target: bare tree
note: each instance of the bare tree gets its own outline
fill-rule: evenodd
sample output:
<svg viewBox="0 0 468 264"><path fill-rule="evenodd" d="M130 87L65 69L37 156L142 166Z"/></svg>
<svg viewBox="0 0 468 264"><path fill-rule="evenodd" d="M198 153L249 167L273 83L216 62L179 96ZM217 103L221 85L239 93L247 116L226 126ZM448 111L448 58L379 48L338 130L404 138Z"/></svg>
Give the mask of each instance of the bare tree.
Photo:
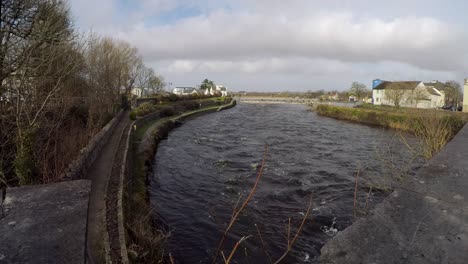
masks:
<svg viewBox="0 0 468 264"><path fill-rule="evenodd" d="M404 97L407 91L403 89L388 88L384 90L386 99L392 103L395 107L399 108Z"/></svg>
<svg viewBox="0 0 468 264"><path fill-rule="evenodd" d="M140 56L138 57L136 49L132 47L127 43L107 38L100 38L92 35L89 40L89 44L85 53L88 82L91 88L90 101L91 99L90 114L91 122L88 124L99 127L103 124L102 123L107 121L107 117L115 111L115 107L122 95L128 96L135 84L143 66Z"/></svg>
<svg viewBox="0 0 468 264"><path fill-rule="evenodd" d="M78 61L70 58L79 53L74 42L75 38L70 20L69 12L62 1L55 0L23 1L8 1L1 1L2 14L1 19L1 36L2 40L0 49L1 81L1 95L8 94L11 108L9 114L13 114L14 118L16 153L14 165L16 174L19 179L20 184L26 184L33 181L34 168L33 145L35 141L35 136L48 109L63 87L64 82L72 76Z"/></svg>
<svg viewBox="0 0 468 264"><path fill-rule="evenodd" d="M353 82L350 89L350 92L357 97L358 101L359 100L364 97L365 94L368 93L368 90L365 84L357 82Z"/></svg>
<svg viewBox="0 0 468 264"><path fill-rule="evenodd" d="M140 69L136 79L136 81L138 88L142 89L142 94L144 93L143 91L150 89L150 86L151 82L155 76L154 70L143 65Z"/></svg>
<svg viewBox="0 0 468 264"><path fill-rule="evenodd" d="M62 0L1 0L0 58L0 127L0 185L12 182L24 184L54 181L94 133L98 131L112 116L118 108L122 95L128 94L135 84L138 75L144 66L136 48L125 42L93 36L84 41L77 36L72 25L68 8ZM157 86L156 77L153 71L148 86Z"/></svg>
<svg viewBox="0 0 468 264"><path fill-rule="evenodd" d="M425 100L429 99L428 98L427 94L424 89L419 89L417 88L413 90L407 100L408 100L409 103L413 103L415 104L415 108L417 108L420 101Z"/></svg>
<svg viewBox="0 0 468 264"><path fill-rule="evenodd" d="M445 83L446 85L446 89L444 89L445 97L445 104L452 104L458 107L460 102L462 98L462 91L461 86L459 82L452 80L450 80Z"/></svg>

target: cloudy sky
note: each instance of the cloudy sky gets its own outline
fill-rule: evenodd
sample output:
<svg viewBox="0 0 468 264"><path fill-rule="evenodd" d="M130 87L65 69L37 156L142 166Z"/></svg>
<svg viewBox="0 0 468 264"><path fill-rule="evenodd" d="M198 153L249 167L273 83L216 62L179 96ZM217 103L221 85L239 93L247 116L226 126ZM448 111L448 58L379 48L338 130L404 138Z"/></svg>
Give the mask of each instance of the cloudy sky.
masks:
<svg viewBox="0 0 468 264"><path fill-rule="evenodd" d="M175 86L192 86L200 83L202 79L209 78L234 90L261 91L301 91L325 89L346 90L353 81L361 81L370 87L372 79L379 78L387 80L444 80L453 79L461 82L468 77L468 3L464 0L394 0L390 1L370 0L169 0L69 0L75 22L82 31L93 31L100 34L128 41L139 49L144 61Z"/></svg>

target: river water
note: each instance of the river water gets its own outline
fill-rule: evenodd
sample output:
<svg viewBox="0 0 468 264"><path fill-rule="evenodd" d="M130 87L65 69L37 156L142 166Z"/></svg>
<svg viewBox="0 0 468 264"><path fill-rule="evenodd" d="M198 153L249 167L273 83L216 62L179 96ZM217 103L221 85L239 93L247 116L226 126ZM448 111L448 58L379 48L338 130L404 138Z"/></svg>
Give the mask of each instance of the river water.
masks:
<svg viewBox="0 0 468 264"><path fill-rule="evenodd" d="M363 212L368 200L368 209L385 197L381 192L371 192L367 200L367 179L385 180L393 172L389 167L408 165L409 153L395 135L395 131L366 126L319 116L300 105L239 104L235 108L189 120L182 126L172 131L167 139L161 142L155 158L155 166L150 188L151 203L156 213L158 225L163 226L171 233L166 248L178 263L210 263L221 236L221 232L229 221L234 207L240 196L243 202L254 183L266 144L270 145L265 170L254 197L232 229L223 249L227 256L235 243L243 236L249 236L236 251L233 263L269 263L268 254L274 260L281 256L287 247L288 218L291 218L291 237L293 236L307 208L309 199L312 194L313 203L311 213L299 238L283 263L317 263L321 248L327 240L353 222L353 209L355 177L358 170L360 177L358 192L358 212Z"/></svg>

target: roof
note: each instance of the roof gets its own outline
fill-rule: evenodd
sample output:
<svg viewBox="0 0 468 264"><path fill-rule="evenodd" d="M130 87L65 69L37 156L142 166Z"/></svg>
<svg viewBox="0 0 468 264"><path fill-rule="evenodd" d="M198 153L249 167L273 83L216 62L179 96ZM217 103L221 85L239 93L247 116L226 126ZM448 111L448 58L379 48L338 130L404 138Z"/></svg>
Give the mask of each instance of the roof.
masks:
<svg viewBox="0 0 468 264"><path fill-rule="evenodd" d="M427 91L432 95L441 96L441 95L436 88L429 86L430 87L426 87Z"/></svg>
<svg viewBox="0 0 468 264"><path fill-rule="evenodd" d="M453 89L455 88L453 87L438 81L434 81L436 82L425 82L424 85L426 86L430 86L435 88L440 91L454 90Z"/></svg>
<svg viewBox="0 0 468 264"><path fill-rule="evenodd" d="M405 90L412 90L416 88L421 81L400 81L396 82L382 81L383 82L378 85L373 89L381 90L386 89Z"/></svg>

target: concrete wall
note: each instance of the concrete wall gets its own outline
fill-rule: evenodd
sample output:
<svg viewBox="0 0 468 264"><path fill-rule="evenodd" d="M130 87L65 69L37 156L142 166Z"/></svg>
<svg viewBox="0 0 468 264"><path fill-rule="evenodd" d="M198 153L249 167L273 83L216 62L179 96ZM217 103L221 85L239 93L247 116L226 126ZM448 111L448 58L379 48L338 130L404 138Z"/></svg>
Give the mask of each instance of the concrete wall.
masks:
<svg viewBox="0 0 468 264"><path fill-rule="evenodd" d="M463 105L463 112L468 112L468 79L467 77L464 81L464 88Z"/></svg>
<svg viewBox="0 0 468 264"><path fill-rule="evenodd" d="M89 199L89 193L91 189L91 180L79 180L43 185L37 185L8 188L4 205L5 213L0 219L0 263L57 263L82 264L86 262L86 237L87 215Z"/></svg>
<svg viewBox="0 0 468 264"><path fill-rule="evenodd" d="M124 112L122 109L116 116L95 135L85 147L81 149L79 154L77 158L70 164L66 170L62 175L61 179L65 181L72 180L83 179L85 176L87 171L94 161L99 154L103 146L107 143L112 131L119 122L123 116Z"/></svg>

